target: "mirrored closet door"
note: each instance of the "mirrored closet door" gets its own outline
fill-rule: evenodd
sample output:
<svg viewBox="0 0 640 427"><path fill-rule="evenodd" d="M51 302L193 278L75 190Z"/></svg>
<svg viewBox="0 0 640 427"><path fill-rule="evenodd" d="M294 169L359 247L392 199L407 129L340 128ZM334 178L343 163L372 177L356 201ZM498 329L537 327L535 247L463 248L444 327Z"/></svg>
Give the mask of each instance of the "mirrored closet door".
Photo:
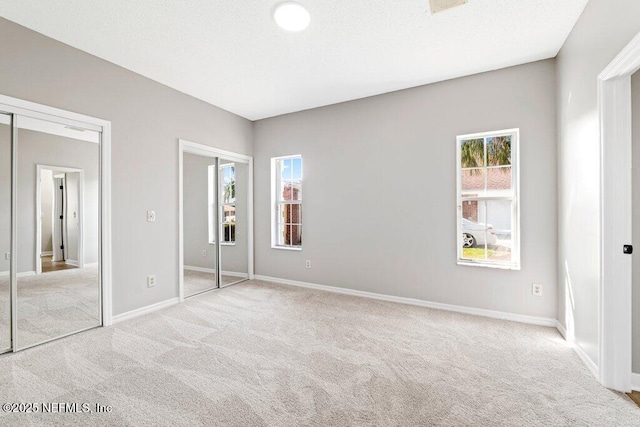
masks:
<svg viewBox="0 0 640 427"><path fill-rule="evenodd" d="M250 226L249 203L251 194L250 189L250 159L243 156L219 156L214 148L181 141L182 163L182 269L181 274L182 296L189 297L249 279L250 263Z"/></svg>
<svg viewBox="0 0 640 427"><path fill-rule="evenodd" d="M33 118L18 116L17 163L17 297L16 347L24 348L101 325L99 269L99 208L100 132Z"/></svg>
<svg viewBox="0 0 640 427"><path fill-rule="evenodd" d="M248 178L248 164L238 162L228 159L220 159L219 174L220 183L219 190L219 211L221 227L220 232L220 244L221 288L248 279L248 214L247 210Z"/></svg>
<svg viewBox="0 0 640 427"><path fill-rule="evenodd" d="M11 115L0 113L0 353L5 352L11 349L11 299L10 276L11 226L11 125Z"/></svg>
<svg viewBox="0 0 640 427"><path fill-rule="evenodd" d="M17 351L102 325L100 204L101 148L101 128L26 110L24 114L0 114L0 352Z"/></svg>
<svg viewBox="0 0 640 427"><path fill-rule="evenodd" d="M183 224L184 268L183 267L184 296L189 297L218 287L216 269L218 254L217 247L216 208L217 202L215 188L217 187L216 158L189 153L185 153L183 159Z"/></svg>

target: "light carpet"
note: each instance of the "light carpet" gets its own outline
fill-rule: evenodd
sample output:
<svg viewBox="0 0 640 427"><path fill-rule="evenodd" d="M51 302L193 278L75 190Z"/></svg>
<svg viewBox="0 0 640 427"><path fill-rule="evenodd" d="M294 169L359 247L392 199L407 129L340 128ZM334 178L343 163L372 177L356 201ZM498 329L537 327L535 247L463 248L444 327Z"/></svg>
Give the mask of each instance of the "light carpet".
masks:
<svg viewBox="0 0 640 427"><path fill-rule="evenodd" d="M639 425L640 409L626 397L600 386L555 329L254 281L250 281L189 299L184 303L106 328L99 328L22 352L0 357L0 402L87 402L113 405L112 412L105 414L0 414L0 425L88 425L193 426L230 425L234 426L345 425L469 425L486 426Z"/></svg>
<svg viewBox="0 0 640 427"><path fill-rule="evenodd" d="M49 272L37 275L18 277L17 332L18 347L22 348L77 331L100 325L100 293L97 266ZM10 321L9 276L1 276L0 281L0 349L10 347L9 325Z"/></svg>
<svg viewBox="0 0 640 427"><path fill-rule="evenodd" d="M203 272L184 269L183 271L184 275L184 295L188 297L189 296L195 295L208 290L214 289L215 283L215 273ZM221 278L221 286L224 287L240 281L246 280L246 279L223 274Z"/></svg>

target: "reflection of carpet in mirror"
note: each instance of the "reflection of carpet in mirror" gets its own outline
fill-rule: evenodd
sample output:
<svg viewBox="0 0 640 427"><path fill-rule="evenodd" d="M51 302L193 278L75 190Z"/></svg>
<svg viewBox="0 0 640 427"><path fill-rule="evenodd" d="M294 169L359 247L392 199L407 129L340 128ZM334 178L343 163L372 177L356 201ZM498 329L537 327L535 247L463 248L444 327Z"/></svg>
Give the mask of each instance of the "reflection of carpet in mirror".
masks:
<svg viewBox="0 0 640 427"><path fill-rule="evenodd" d="M41 257L41 262L42 272L44 273L63 270L79 268L68 264L64 261L53 261L51 256Z"/></svg>
<svg viewBox="0 0 640 427"><path fill-rule="evenodd" d="M9 275L0 276L0 352L11 347L10 327L10 323L9 284Z"/></svg>
<svg viewBox="0 0 640 427"><path fill-rule="evenodd" d="M98 268L94 266L81 269L77 268L18 278L18 305L17 309L18 323L18 346L22 347L38 343L50 339L95 326L100 325ZM9 276L2 276L0 280L0 348L3 341L4 331L9 323L10 308L9 301Z"/></svg>
<svg viewBox="0 0 640 427"><path fill-rule="evenodd" d="M184 269L184 296L191 296L215 287L215 273L202 272L189 270ZM245 280L245 278L228 276L223 274L222 279L222 287L239 281Z"/></svg>

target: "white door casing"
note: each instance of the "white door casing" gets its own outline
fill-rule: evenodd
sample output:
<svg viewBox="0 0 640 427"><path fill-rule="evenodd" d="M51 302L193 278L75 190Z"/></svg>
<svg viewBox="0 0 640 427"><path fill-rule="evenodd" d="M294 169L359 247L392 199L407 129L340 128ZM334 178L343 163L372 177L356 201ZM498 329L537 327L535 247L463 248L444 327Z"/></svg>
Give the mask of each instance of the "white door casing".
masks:
<svg viewBox="0 0 640 427"><path fill-rule="evenodd" d="M623 253L623 245L632 243L632 174L632 144L631 77L640 67L640 34L638 34L603 71L598 77L598 106L601 142L601 273L599 303L599 380L606 387L623 392L631 391L632 360L632 256Z"/></svg>

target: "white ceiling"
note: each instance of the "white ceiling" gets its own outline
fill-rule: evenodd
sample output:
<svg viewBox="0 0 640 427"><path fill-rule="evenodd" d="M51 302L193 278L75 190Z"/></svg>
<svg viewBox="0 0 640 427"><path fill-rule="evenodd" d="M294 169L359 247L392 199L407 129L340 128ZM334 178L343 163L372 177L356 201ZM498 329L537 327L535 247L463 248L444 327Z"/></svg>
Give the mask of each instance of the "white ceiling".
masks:
<svg viewBox="0 0 640 427"><path fill-rule="evenodd" d="M274 23L271 13L278 0L11 0L0 2L1 16L241 116L254 120L355 99L552 57L556 55L589 0L473 0L457 8L431 15L427 0L298 0L311 12L311 25L304 31L295 34L283 31Z"/></svg>

